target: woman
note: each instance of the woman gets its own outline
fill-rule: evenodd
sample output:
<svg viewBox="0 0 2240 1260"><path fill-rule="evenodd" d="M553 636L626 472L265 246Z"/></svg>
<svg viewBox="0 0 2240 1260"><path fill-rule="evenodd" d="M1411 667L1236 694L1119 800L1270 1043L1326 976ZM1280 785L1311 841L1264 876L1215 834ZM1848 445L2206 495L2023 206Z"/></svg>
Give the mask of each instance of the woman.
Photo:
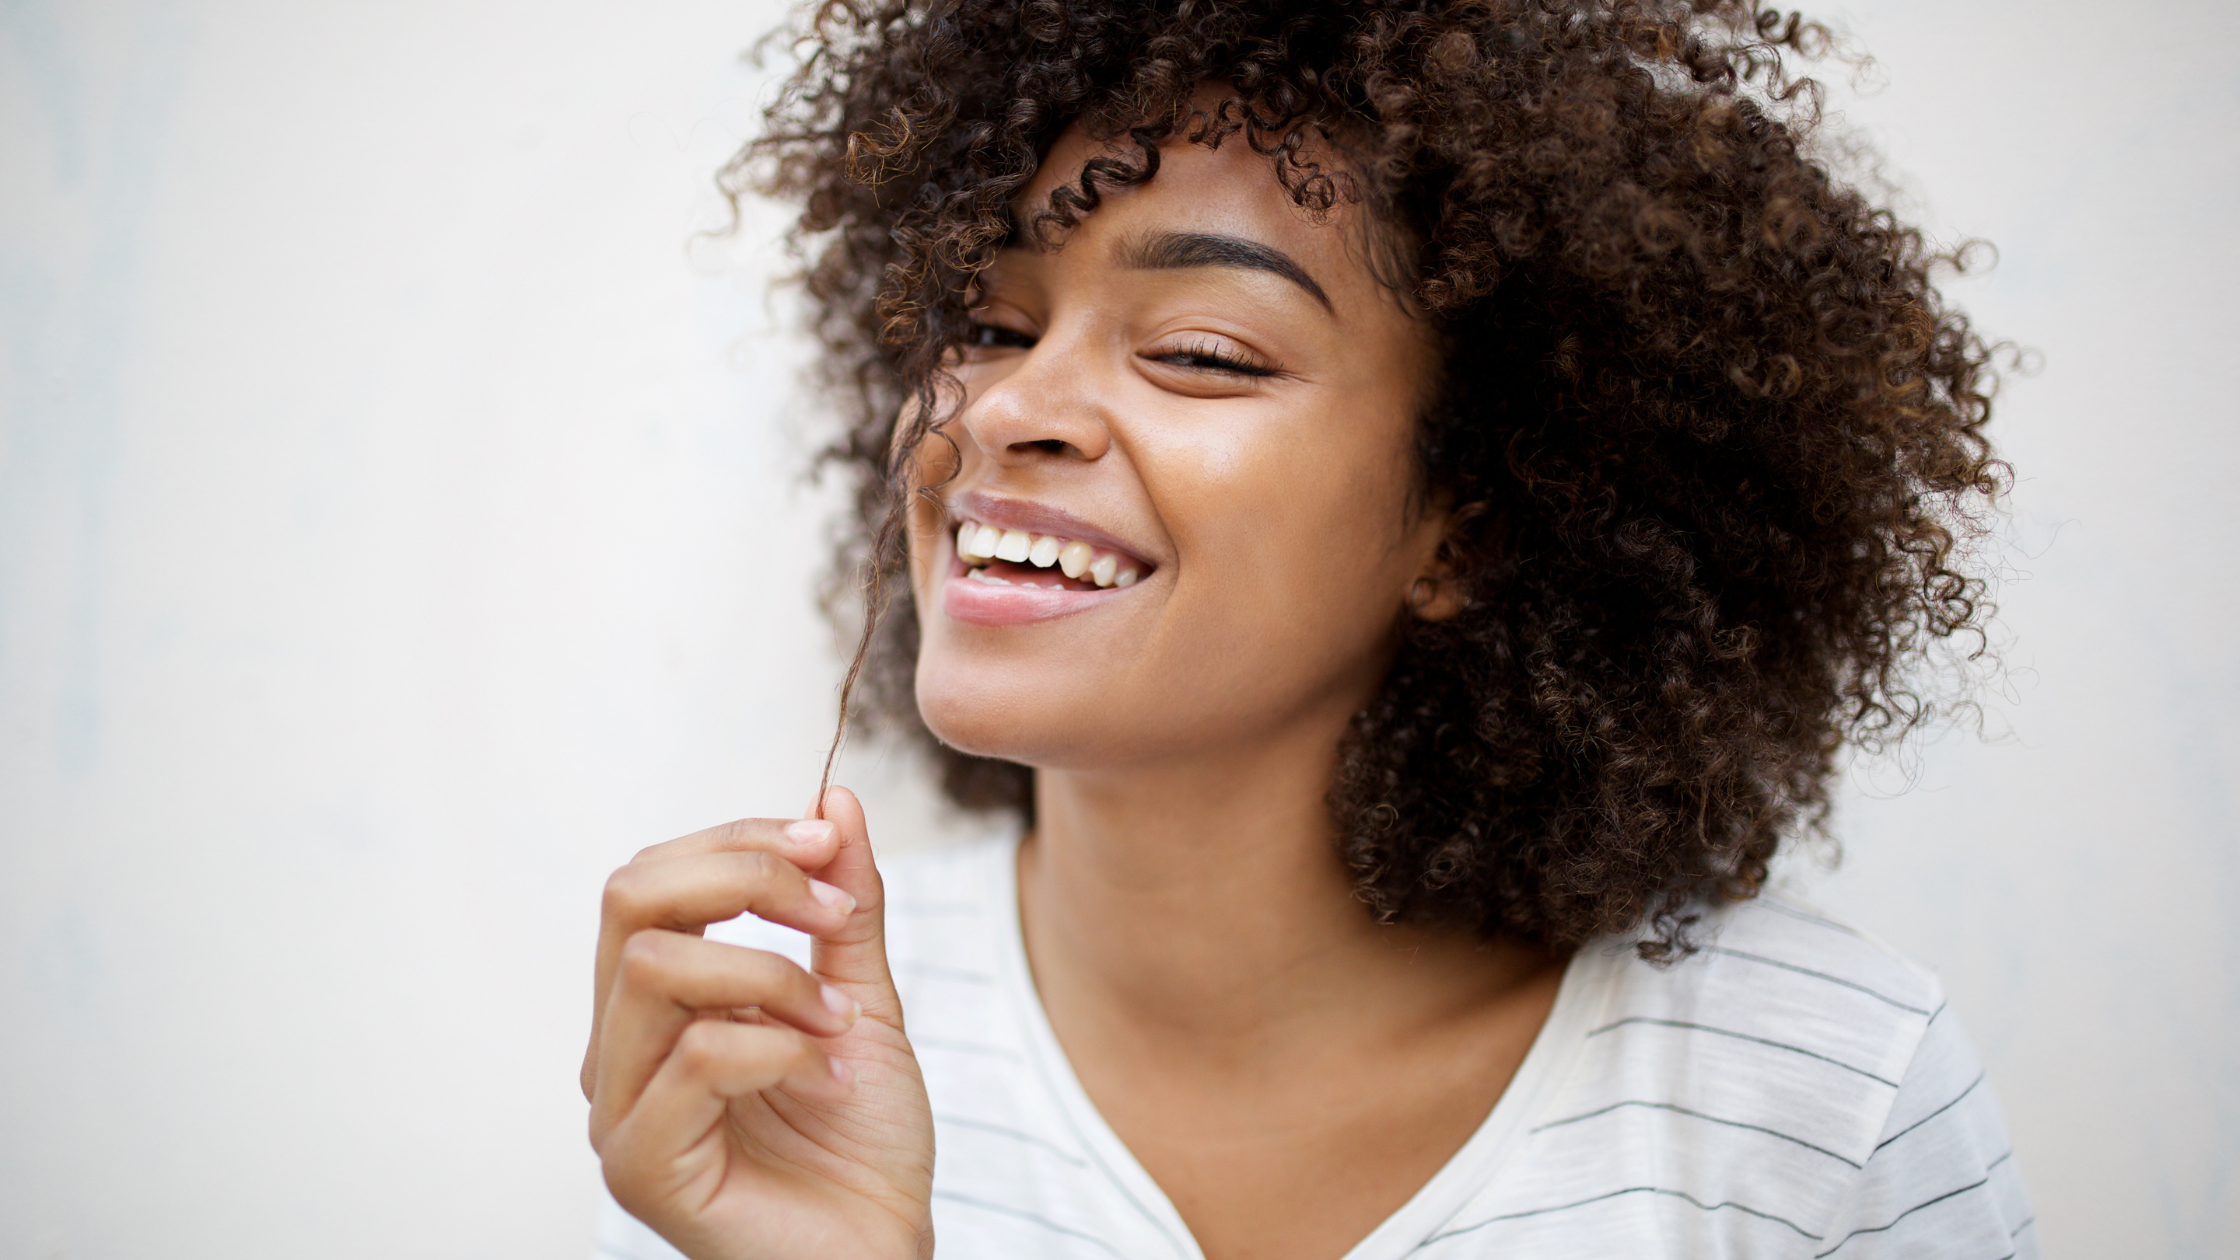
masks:
<svg viewBox="0 0 2240 1260"><path fill-rule="evenodd" d="M644 851L608 885L584 1081L614 1213L601 1230L613 1255L1287 1257L2008 1255L2035 1252L2028 1211L1992 1098L1932 975L1837 925L1756 895L1781 837L1819 820L1842 742L1889 740L1921 714L1900 673L1927 646L1976 627L1979 584L1956 567L1954 540L1999 489L1985 440L1988 349L1937 299L1921 239L1832 178L1801 147L1810 123L1778 61L1824 36L1746 5L1583 2L1080 5L943 1L824 7L806 64L733 177L800 200L819 330L863 411L839 453L859 471L873 709L928 744L952 799L1008 820L987 843L875 867L861 808L836 787L802 820L740 821Z"/></svg>

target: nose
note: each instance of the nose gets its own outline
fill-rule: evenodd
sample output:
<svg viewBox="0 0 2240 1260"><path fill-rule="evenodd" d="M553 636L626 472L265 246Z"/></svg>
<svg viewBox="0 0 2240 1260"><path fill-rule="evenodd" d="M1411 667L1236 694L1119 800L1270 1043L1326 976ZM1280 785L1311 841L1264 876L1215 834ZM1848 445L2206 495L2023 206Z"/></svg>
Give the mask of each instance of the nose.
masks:
<svg viewBox="0 0 2240 1260"><path fill-rule="evenodd" d="M1099 404L1095 358L1077 337L1064 339L1046 335L1006 365L1009 369L972 393L960 417L960 425L974 445L1000 465L1022 465L1053 459L1099 460L1110 448L1112 437Z"/></svg>

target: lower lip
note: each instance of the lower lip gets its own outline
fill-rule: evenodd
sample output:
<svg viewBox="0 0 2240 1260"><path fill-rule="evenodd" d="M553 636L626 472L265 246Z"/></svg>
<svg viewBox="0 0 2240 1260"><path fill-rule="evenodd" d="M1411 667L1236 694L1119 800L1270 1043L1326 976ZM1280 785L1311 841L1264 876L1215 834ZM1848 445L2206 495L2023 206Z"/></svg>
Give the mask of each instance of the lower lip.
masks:
<svg viewBox="0 0 2240 1260"><path fill-rule="evenodd" d="M1084 611L1116 598L1137 587L1100 589L1091 591L1060 590L985 582L968 578L968 568L953 558L941 590L941 610L951 619L965 623L992 626L1012 626L1053 619Z"/></svg>

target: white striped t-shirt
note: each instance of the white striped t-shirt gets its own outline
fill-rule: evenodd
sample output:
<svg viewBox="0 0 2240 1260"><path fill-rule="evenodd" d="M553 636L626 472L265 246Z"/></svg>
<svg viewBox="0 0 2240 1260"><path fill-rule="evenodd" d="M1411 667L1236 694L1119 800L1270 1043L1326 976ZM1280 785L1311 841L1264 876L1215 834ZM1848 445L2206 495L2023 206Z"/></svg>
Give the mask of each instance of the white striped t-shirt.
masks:
<svg viewBox="0 0 2240 1260"><path fill-rule="evenodd" d="M1991 1260L2038 1255L2033 1220L1991 1089L1933 974L1845 927L1774 899L1711 911L1699 927L1700 952L1668 968L1650 966L1617 941L1581 950L1568 966L1547 1023L1484 1124L1417 1194L1348 1253L1347 1260L1473 1260L1525 1256L1564 1260L1682 1257ZM1018 924L1013 841L904 856L884 866L890 956L937 1130L932 1212L941 1260L1203 1260L1180 1215L1092 1106L1056 1042L1032 985ZM602 1207L596 1246L606 1260L672 1260L677 1253L608 1200ZM806 938L752 919L710 928L709 937L806 958Z"/></svg>

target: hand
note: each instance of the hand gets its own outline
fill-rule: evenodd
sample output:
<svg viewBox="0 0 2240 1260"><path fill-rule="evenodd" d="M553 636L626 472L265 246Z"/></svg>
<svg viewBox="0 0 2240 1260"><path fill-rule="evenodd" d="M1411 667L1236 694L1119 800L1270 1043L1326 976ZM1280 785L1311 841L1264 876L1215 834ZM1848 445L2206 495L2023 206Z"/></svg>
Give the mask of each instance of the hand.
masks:
<svg viewBox="0 0 2240 1260"><path fill-rule="evenodd" d="M649 848L613 874L606 885L596 971L594 1020L583 1072L591 1138L618 1203L695 1260L930 1257L933 1132L923 1079L907 1039L885 952L882 884L873 862L860 803L844 788L826 794L822 821L744 820ZM745 912L811 934L813 973L776 954L706 941L702 929Z"/></svg>

